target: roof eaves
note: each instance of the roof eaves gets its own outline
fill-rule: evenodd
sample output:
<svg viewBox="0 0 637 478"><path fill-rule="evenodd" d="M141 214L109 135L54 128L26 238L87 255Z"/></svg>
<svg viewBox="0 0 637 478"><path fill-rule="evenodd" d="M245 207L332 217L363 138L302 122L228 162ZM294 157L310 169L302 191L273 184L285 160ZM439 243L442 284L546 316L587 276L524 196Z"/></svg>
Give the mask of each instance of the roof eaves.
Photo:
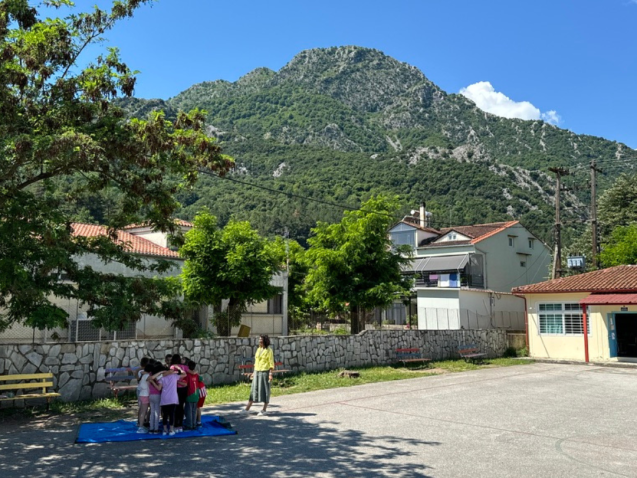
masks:
<svg viewBox="0 0 637 478"><path fill-rule="evenodd" d="M485 234L477 237L470 242L473 244L475 244L495 235L511 227L516 224L519 224L519 221L515 220L517 221L513 221L506 223L501 227Z"/></svg>

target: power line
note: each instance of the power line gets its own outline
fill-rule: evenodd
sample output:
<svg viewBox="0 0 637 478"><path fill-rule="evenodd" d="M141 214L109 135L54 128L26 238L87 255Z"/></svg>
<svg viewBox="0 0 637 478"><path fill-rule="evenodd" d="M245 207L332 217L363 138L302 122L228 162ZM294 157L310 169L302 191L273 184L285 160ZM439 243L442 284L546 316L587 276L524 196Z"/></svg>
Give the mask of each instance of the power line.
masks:
<svg viewBox="0 0 637 478"><path fill-rule="evenodd" d="M363 209L347 205L340 204L322 200L297 194L279 190L245 181L243 181L227 176L220 176L205 170L200 170L200 172L219 179L222 179L263 190L293 198L301 199L347 210L365 212L395 219L403 217L399 215L392 215Z"/></svg>

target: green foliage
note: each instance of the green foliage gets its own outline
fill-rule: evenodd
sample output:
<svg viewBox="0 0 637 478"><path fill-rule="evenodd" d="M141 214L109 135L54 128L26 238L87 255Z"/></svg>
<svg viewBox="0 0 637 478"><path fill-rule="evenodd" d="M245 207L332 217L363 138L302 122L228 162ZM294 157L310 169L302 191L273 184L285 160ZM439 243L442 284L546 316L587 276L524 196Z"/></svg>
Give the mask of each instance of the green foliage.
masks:
<svg viewBox="0 0 637 478"><path fill-rule="evenodd" d="M612 186L605 191L599 198L598 216L600 227L600 233L603 237L610 233L618 227L637 223L637 174L628 174L624 173L619 176Z"/></svg>
<svg viewBox="0 0 637 478"><path fill-rule="evenodd" d="M67 314L52 301L52 297L75 299L89 305L89 315L95 319L95 325L117 330L147 312L177 319L184 313L178 303L174 284L148 276L165 271L167 264L149 264L126 253L122 244L115 243L111 237L83 238L74 236L68 224L79 217L90 217L85 206L93 198L108 198L108 191L117 190L116 196L106 201L108 214L101 213L101 220L114 230L132 222L147 222L159 231L177 232L171 217L180 206L174 195L195 185L199 169L224 173L233 163L203 131L204 112L176 113L174 122L167 121L163 113L154 110L147 119L126 120L124 113L114 102L121 97L131 97L135 84L135 74L120 58L117 49L109 49L81 70L77 66L77 57L120 20L132 16L136 8L151 0L126 0L114 2L110 11L95 7L91 13L75 13L65 18L42 19L36 6L27 0L0 0L0 233L0 329L20 321L39 328L61 326ZM127 278L78 266L77 259L91 254L104 262L118 261L139 273ZM53 7L72 6L70 1L47 2ZM57 281L60 274L66 275L74 285Z"/></svg>
<svg viewBox="0 0 637 478"><path fill-rule="evenodd" d="M622 265L637 264L637 222L627 226L617 226L612 232L610 236L603 245L600 257L602 263L604 267L608 267Z"/></svg>
<svg viewBox="0 0 637 478"><path fill-rule="evenodd" d="M185 242L178 252L186 261L182 273L183 291L187 303L201 305L213 305L215 314L214 321L220 336L228 336L232 327L240 324L242 314L248 305L271 298L280 290L270 284L271 276L282 269L285 257L280 244L260 237L248 222L230 221L223 229L218 227L217 219L207 211L203 211L195 217L194 226L185 236ZM222 311L221 304L224 299L230 300L227 309Z"/></svg>
<svg viewBox="0 0 637 478"><path fill-rule="evenodd" d="M348 307L352 314L352 333L358 333L358 322L356 313L359 308L363 310L389 306L397 295L407 293L411 284L401 273L401 266L410 260L411 248L403 247L393 251L387 233L397 208L397 199L379 196L370 198L358 211L347 211L339 224L319 223L313 231L313 236L309 239L310 247L305 256L309 267L306 282L309 300L319 308L333 313L346 311Z"/></svg>
<svg viewBox="0 0 637 478"><path fill-rule="evenodd" d="M612 160L606 169L609 179L599 178L600 191L618 174L617 155L631 168L637 158L635 150L602 138L574 134L543 122L501 118L484 112L461 95L447 95L416 69L368 48L346 47L304 51L278 72L260 68L235 82L217 81L197 84L160 105L172 110L199 107L209 111L208 121L230 154L239 159L235 178L287 193L357 207L374 194L398 195L402 214L426 199L437 227L518 219L543 241L550 243L554 212L551 200L555 180L547 174L549 166L586 167L592 158L602 161ZM285 229L304 247L316 222L338 223L342 209L217 179L201 178L196 191L178 194L184 216L193 217L202 206L207 206L223 225L232 217L249 222L265 235L281 235ZM579 201L588 202L588 192L577 191L578 199L562 211L564 244L579 236L587 213ZM158 105L156 99L146 107L139 99L131 103L130 111L144 113Z"/></svg>

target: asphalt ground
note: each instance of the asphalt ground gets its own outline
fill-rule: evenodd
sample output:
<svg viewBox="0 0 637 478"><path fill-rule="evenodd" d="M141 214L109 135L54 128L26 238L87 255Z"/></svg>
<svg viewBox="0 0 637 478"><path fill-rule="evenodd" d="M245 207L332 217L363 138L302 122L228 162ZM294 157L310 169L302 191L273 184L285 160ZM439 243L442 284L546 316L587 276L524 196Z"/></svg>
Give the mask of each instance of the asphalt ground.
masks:
<svg viewBox="0 0 637 478"><path fill-rule="evenodd" d="M222 414L239 433L235 436L96 444L74 444L77 426L65 423L61 416L43 426L0 427L0 476L5 477L254 477L258 476L301 477L637 477L637 370L589 366L538 363L530 365L489 369L365 385L274 398L269 416L239 415L239 403L207 409L209 413Z"/></svg>

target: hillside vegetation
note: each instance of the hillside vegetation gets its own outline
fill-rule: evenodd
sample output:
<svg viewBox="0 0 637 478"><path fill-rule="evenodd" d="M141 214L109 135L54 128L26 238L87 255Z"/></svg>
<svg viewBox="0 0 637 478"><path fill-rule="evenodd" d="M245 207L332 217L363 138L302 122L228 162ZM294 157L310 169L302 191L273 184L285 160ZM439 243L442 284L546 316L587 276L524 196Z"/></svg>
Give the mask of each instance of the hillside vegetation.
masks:
<svg viewBox="0 0 637 478"><path fill-rule="evenodd" d="M574 173L565 183L583 187L563 194L564 238L575 237L588 217L588 165L592 159L607 162L606 175L600 178L599 187L603 191L622 170L634 168L637 153L623 144L592 136L578 135L543 122L506 119L485 113L463 96L444 92L417 69L374 50L354 46L303 51L278 72L260 67L233 83L221 80L197 84L169 100L128 100L124 105L132 116L144 116L154 109L164 109L169 118L179 110L201 108L208 111L209 133L221 139L224 151L236 159L236 170L225 179L203 177L194 191L180 195L183 217L190 218L205 205L224 223L232 216L249 221L264 234L282 234L287 227L290 236L304 242L316 221L338 221L343 209L295 197L300 196L355 207L375 192L398 193L406 213L424 200L434 215L434 226L441 226L518 219L548 243L554 216L554 179L547 169L552 166L569 167ZM280 193L245 185L252 183Z"/></svg>

